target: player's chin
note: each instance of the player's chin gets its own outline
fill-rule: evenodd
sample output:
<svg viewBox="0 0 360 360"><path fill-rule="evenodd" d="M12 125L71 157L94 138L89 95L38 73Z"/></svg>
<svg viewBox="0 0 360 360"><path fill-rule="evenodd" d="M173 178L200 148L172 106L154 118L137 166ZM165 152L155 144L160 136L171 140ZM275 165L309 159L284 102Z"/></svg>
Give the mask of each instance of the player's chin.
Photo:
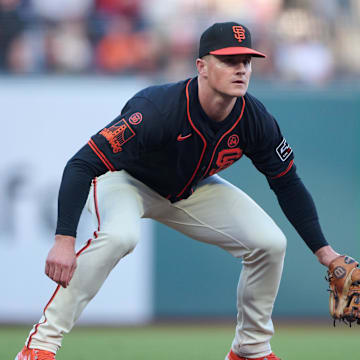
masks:
<svg viewBox="0 0 360 360"><path fill-rule="evenodd" d="M228 95L236 97L240 97L244 96L248 88L248 84L244 83L231 83L231 85L228 90Z"/></svg>

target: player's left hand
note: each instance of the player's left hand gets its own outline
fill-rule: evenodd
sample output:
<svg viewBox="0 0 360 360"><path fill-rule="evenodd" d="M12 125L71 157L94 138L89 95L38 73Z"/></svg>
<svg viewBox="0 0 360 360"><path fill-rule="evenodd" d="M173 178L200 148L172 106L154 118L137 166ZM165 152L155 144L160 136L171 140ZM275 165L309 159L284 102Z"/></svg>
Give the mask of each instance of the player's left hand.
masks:
<svg viewBox="0 0 360 360"><path fill-rule="evenodd" d="M49 252L46 262L45 271L46 275L51 279L57 283L65 288L68 286L76 268L75 238L70 236L56 235L55 238L55 243Z"/></svg>
<svg viewBox="0 0 360 360"><path fill-rule="evenodd" d="M351 326L351 323L356 321L360 326L360 268L358 267L359 263L352 258L344 255L336 258L330 263L328 273L327 280L329 281L330 293L329 305L330 313L334 320L334 326L336 320L343 321Z"/></svg>

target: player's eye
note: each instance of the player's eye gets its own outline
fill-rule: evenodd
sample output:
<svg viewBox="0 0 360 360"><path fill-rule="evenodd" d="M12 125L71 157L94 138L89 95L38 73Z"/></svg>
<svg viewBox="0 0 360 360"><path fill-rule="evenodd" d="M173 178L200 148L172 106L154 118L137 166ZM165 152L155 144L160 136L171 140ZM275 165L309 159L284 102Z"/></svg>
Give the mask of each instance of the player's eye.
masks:
<svg viewBox="0 0 360 360"><path fill-rule="evenodd" d="M228 64L236 64L237 62L237 61L233 55L232 57L230 56L225 58L224 57L223 62L224 62Z"/></svg>
<svg viewBox="0 0 360 360"><path fill-rule="evenodd" d="M236 65L242 63L246 66L250 64L251 60L251 58L249 57L242 57L232 56L229 56L219 59L223 62L229 65Z"/></svg>

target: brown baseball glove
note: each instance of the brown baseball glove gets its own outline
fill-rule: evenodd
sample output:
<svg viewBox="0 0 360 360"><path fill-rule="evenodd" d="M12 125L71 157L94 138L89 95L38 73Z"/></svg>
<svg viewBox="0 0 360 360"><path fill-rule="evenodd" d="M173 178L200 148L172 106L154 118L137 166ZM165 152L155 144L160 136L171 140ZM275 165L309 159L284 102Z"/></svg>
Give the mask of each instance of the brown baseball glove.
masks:
<svg viewBox="0 0 360 360"><path fill-rule="evenodd" d="M329 307L330 313L334 320L334 325L335 327L336 320L343 321L351 326L352 323L356 321L360 326L360 268L358 267L359 263L349 256L339 256L332 261L329 266L327 279L329 283L330 291Z"/></svg>

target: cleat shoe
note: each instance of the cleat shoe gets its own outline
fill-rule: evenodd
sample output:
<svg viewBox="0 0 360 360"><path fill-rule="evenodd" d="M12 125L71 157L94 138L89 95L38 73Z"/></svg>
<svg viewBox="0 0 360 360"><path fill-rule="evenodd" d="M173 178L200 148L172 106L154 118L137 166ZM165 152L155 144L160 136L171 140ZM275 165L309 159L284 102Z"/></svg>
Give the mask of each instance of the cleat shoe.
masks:
<svg viewBox="0 0 360 360"><path fill-rule="evenodd" d="M279 358L273 353L270 354L262 357L257 358L253 358L241 357L236 354L231 350L230 350L225 359L226 360L282 360Z"/></svg>
<svg viewBox="0 0 360 360"><path fill-rule="evenodd" d="M55 354L51 352L43 350L37 349L30 349L25 346L18 354L14 360L55 360Z"/></svg>

